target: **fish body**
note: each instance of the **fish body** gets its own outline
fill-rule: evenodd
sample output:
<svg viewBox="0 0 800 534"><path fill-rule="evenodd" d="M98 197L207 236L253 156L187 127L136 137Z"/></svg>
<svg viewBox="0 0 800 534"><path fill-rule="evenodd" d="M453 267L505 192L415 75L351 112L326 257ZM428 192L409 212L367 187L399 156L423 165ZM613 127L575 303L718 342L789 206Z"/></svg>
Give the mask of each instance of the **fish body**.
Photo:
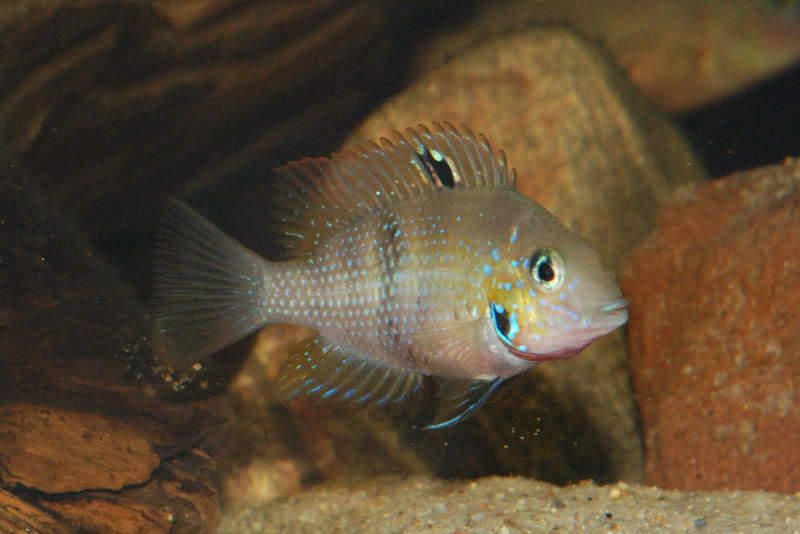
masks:
<svg viewBox="0 0 800 534"><path fill-rule="evenodd" d="M281 169L272 221L288 259L268 262L236 242L188 207L173 200L157 240L154 286L158 313L157 352L175 364L195 362L267 323L291 323L315 329L318 335L299 346L284 367L281 389L284 398L303 396L384 404L403 400L415 392L426 374L448 380L441 389L441 404L432 428L448 426L476 410L503 382L542 360L571 357L593 340L626 322L625 300L590 245L574 235L541 206L514 189L514 170L509 170L502 152L496 156L485 139L466 130L435 124L432 129L420 128L326 158L300 160Z"/></svg>

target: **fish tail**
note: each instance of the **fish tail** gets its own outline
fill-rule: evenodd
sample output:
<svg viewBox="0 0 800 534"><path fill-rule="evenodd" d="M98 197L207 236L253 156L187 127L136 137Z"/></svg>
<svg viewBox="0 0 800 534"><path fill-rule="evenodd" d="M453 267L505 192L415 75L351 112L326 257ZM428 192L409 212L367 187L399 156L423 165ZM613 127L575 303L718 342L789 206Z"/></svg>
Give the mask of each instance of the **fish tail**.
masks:
<svg viewBox="0 0 800 534"><path fill-rule="evenodd" d="M154 251L153 297L155 309L154 351L161 360L173 366L187 366L242 338L248 333L264 325L267 319L262 312L262 303L273 265L227 235L202 216L178 200L171 199L157 234Z"/></svg>

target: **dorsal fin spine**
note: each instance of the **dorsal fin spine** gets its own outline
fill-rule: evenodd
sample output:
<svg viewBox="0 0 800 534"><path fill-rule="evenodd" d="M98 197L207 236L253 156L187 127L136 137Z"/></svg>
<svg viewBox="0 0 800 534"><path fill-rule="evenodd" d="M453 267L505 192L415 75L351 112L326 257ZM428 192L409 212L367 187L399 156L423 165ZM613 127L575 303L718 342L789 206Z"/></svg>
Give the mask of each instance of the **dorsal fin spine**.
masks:
<svg viewBox="0 0 800 534"><path fill-rule="evenodd" d="M396 157L402 157L401 148L396 145L386 138L380 138L381 146L375 145L369 156L372 162L379 164L387 186L383 189L393 191L395 194L394 198L402 198L405 196L412 196L410 192L406 195L398 189L396 183L409 182L409 177L404 175L401 168L396 161ZM393 176L398 176L404 179L400 180L393 179ZM385 154L389 157L380 157Z"/></svg>
<svg viewBox="0 0 800 534"><path fill-rule="evenodd" d="M408 140L402 136L399 132L395 131L392 136L394 141L385 140L385 145L397 147L390 153L390 159L393 166L397 171L397 176L403 178L394 180L399 184L402 185L405 191L397 191L400 198L411 197L418 193L412 188L419 183L409 178L407 172L402 171L405 166L406 170L409 163L416 168L418 173L422 171L421 163L416 153L410 145ZM405 156L409 161L403 161Z"/></svg>
<svg viewBox="0 0 800 534"><path fill-rule="evenodd" d="M492 157L490 162L486 161L487 158L480 158L484 171L484 179L488 181L489 177L495 177L495 181L499 178L502 183L504 176L499 171L495 157ZM492 154L492 151L487 139L481 134L477 136L477 138L479 147L487 154ZM486 166L491 164L491 168Z"/></svg>
<svg viewBox="0 0 800 534"><path fill-rule="evenodd" d="M407 129L405 135L395 131L388 138L336 153L329 158L305 159L288 165L280 170L286 179L275 187L277 197L273 213L281 233L275 236L277 242L293 255L308 255L327 236L340 230L353 221L383 209L390 209L393 202L414 198L439 189L489 187L514 189L514 173L510 175L503 152L495 155L484 136L475 136L466 126L457 131L449 122L442 125L435 122L431 129L421 125L416 129Z"/></svg>
<svg viewBox="0 0 800 534"><path fill-rule="evenodd" d="M389 155L385 163L386 167L385 172L386 181L394 194L394 198L403 198L412 196L412 192L408 187L409 177L404 175L402 166L398 164L403 162L403 144L394 143L390 140L386 138L381 138L382 150ZM401 190L400 186L404 187L405 191Z"/></svg>

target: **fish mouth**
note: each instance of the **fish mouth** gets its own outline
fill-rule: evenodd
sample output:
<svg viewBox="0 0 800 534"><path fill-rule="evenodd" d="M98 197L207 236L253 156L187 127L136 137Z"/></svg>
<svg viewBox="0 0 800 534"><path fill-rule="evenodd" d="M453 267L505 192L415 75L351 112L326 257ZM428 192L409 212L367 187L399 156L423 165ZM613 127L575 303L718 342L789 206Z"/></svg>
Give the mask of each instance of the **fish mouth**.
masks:
<svg viewBox="0 0 800 534"><path fill-rule="evenodd" d="M543 354L538 354L520 350L510 345L506 344L509 351L515 356L524 360L536 362L560 359L568 359L574 356L583 349L586 345L576 348L567 348L552 352Z"/></svg>
<svg viewBox="0 0 800 534"><path fill-rule="evenodd" d="M606 328L613 329L618 327L627 322L628 316L628 301L621 297L607 303L598 309L593 315L591 321L591 327L598 329Z"/></svg>
<svg viewBox="0 0 800 534"><path fill-rule="evenodd" d="M602 313L611 313L616 311L628 309L628 301L624 298L621 297L608 303L601 307L598 311Z"/></svg>

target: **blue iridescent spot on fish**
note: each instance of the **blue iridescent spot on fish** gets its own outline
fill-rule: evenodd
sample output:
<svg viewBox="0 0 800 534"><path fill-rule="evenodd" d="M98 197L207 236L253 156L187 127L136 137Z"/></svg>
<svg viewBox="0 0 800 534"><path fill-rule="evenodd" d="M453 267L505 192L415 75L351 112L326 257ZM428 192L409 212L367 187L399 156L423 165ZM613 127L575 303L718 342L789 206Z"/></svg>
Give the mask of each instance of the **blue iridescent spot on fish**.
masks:
<svg viewBox="0 0 800 534"><path fill-rule="evenodd" d="M622 325L627 319L626 301L590 246L570 232L544 208L515 190L515 175L502 152L494 152L484 136L475 136L467 129L434 123L431 129L422 126L323 158L305 159L280 168L269 228L276 233L275 243L283 252L281 261L267 261L223 233L197 213L178 201L171 201L155 246L154 287L157 320L156 353L171 366L190 365L268 323L293 323L317 330L317 335L299 345L282 368L278 394L284 399L304 397L383 406L406 401L422 387L424 375L439 380L436 414L427 428L443 428L469 416L499 389L500 384L544 360L572 357L594 339Z"/></svg>

